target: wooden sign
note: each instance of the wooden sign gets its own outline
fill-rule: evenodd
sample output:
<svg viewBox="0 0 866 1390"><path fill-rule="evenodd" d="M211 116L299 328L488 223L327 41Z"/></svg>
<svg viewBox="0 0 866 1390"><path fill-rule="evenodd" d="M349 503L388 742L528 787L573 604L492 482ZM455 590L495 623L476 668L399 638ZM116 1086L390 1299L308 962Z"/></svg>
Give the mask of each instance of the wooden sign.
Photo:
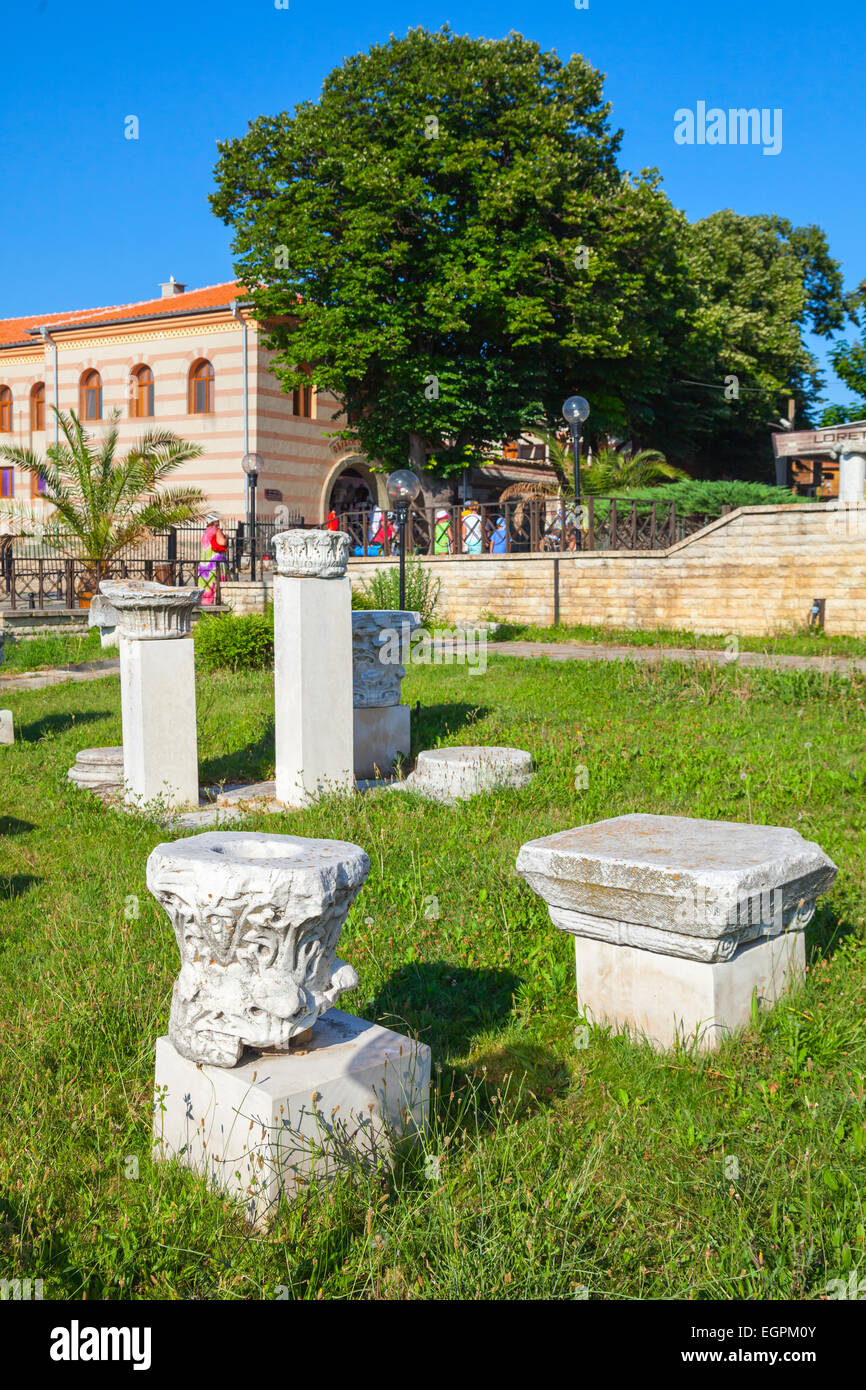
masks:
<svg viewBox="0 0 866 1390"><path fill-rule="evenodd" d="M866 448L866 421L860 421L834 427L812 431L777 431L772 436L774 454L775 458L796 457L831 457L833 451L848 443Z"/></svg>

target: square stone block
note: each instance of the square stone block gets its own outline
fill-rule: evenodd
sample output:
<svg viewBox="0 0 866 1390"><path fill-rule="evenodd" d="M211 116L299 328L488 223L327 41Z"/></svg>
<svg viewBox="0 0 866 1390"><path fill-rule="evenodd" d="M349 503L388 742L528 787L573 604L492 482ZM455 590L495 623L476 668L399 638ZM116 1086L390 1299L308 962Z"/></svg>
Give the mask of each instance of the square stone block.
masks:
<svg viewBox="0 0 866 1390"><path fill-rule="evenodd" d="M398 753L408 758L411 748L411 712L409 706L397 704L383 707L354 707L354 777L359 780L391 776Z"/></svg>
<svg viewBox="0 0 866 1390"><path fill-rule="evenodd" d="M259 1054L233 1068L198 1064L181 1057L166 1036L157 1040L154 1119L154 1156L160 1160L174 1159L243 1202L249 1222L263 1225L275 1211L281 1189L290 1196L307 1180L331 1176L345 1167L389 1161L393 1138L418 1134L426 1124L429 1103L430 1047L336 1009L331 1009L319 1018L306 1041L288 1054Z"/></svg>
<svg viewBox="0 0 866 1390"><path fill-rule="evenodd" d="M0 744L14 744L14 724L12 711L8 710L0 710Z"/></svg>
<svg viewBox="0 0 866 1390"><path fill-rule="evenodd" d="M837 868L819 846L791 828L634 813L570 829L522 845L516 869L547 903L554 924L565 930L659 952L707 960L729 960L744 941L804 927L814 912L816 897L833 885Z"/></svg>
<svg viewBox="0 0 866 1390"><path fill-rule="evenodd" d="M768 1006L805 976L804 932L797 931L743 945L730 960L708 963L581 936L574 937L578 1003L592 1022L609 1022L663 1049L672 1047L677 1040L689 1048L697 1041L699 1051L713 1051L728 1034L750 1023L753 994L757 990L758 1006Z"/></svg>

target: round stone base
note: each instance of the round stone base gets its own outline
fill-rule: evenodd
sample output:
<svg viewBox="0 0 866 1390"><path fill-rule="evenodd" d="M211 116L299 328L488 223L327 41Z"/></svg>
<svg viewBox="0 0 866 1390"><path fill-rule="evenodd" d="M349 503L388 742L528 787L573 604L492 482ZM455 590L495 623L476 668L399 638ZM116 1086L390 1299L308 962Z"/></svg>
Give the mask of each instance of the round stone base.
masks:
<svg viewBox="0 0 866 1390"><path fill-rule="evenodd" d="M532 777L532 757L524 750L498 746L464 746L422 751L418 756L414 772L406 779L406 789L447 804L502 787L523 788L529 785Z"/></svg>

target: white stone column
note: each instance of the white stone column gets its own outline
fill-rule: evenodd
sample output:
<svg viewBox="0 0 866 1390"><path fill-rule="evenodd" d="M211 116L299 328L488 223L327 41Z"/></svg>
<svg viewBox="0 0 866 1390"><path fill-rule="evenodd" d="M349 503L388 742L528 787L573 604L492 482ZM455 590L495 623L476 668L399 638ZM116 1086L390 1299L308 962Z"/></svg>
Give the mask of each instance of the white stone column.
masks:
<svg viewBox="0 0 866 1390"><path fill-rule="evenodd" d="M866 457L860 453L850 453L842 452L840 456L838 498L840 503L863 502L866 497Z"/></svg>
<svg viewBox="0 0 866 1390"><path fill-rule="evenodd" d="M99 589L118 615L123 735L123 764L127 802L140 806L159 799L171 809L199 805L194 648L191 632L191 613L201 600L197 589L163 586L146 580L103 581Z"/></svg>
<svg viewBox="0 0 866 1390"><path fill-rule="evenodd" d="M401 685L410 655L411 634L420 626L420 613L407 610L359 610L352 613L354 730L354 774L360 780L391 776L398 756L408 757L411 749L411 723L409 706L401 704Z"/></svg>
<svg viewBox="0 0 866 1390"><path fill-rule="evenodd" d="M345 533L322 530L291 530L274 536L275 562L274 597L276 799L289 807L302 807L328 791L347 792L353 787L353 700L351 586L346 574L349 538Z"/></svg>

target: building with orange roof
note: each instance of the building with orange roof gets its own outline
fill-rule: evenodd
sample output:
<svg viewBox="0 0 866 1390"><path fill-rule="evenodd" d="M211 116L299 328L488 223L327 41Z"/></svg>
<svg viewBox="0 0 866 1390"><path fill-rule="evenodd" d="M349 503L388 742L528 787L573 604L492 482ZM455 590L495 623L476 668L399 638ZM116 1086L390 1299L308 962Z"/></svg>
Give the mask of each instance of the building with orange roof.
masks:
<svg viewBox="0 0 866 1390"><path fill-rule="evenodd" d="M160 287L160 296L144 302L0 320L0 439L44 452L57 435L52 405L63 411L76 410L87 429L97 435L119 411L120 450L127 448L147 429L164 428L203 446L203 457L184 466L176 481L202 488L212 509L227 517L244 516L246 479L240 464L244 453L257 452L265 461L259 478L258 511L261 518L301 516L309 525L323 522L332 504L339 509L358 500L384 502L383 481L351 447L328 436L344 422L335 399L312 383L308 389L285 393L271 370L272 359L240 284L231 282L190 290L172 278ZM37 499L37 483L29 476L4 467L0 477L3 498Z"/></svg>

